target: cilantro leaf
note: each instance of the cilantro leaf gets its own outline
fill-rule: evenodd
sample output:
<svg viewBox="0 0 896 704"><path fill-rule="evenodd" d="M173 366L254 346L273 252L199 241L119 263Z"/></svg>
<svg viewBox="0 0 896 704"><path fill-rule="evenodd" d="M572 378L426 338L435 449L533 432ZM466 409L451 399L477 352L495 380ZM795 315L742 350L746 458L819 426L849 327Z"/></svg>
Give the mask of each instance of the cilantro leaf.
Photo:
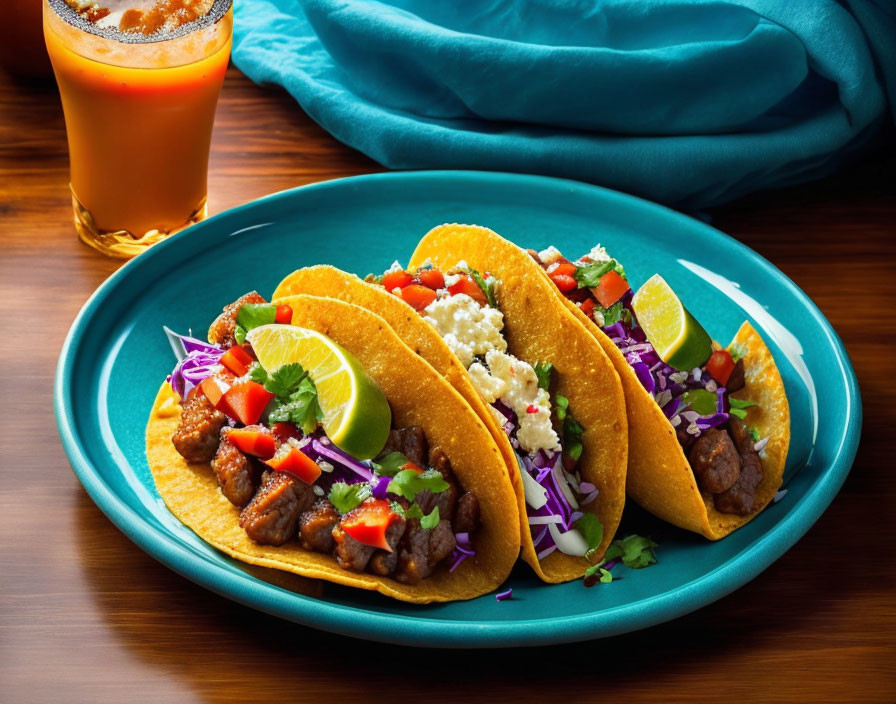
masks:
<svg viewBox="0 0 896 704"><path fill-rule="evenodd" d="M733 361L736 363L742 359L746 354L746 347L742 345L738 344L732 344L729 348L730 353Z"/></svg>
<svg viewBox="0 0 896 704"><path fill-rule="evenodd" d="M604 262L593 262L577 267L574 276L578 283L578 288L593 287L597 287L602 276L612 270L616 271L619 275L625 278L624 268L614 258Z"/></svg>
<svg viewBox="0 0 896 704"><path fill-rule="evenodd" d="M757 406L759 403L750 400L740 399L729 397L729 403L732 408L745 409L753 406Z"/></svg>
<svg viewBox="0 0 896 704"><path fill-rule="evenodd" d="M641 569L649 566L657 562L653 550L659 546L649 538L637 535L631 535L623 539L614 540L604 557L605 562L615 559L621 559L624 565L632 569Z"/></svg>
<svg viewBox="0 0 896 704"><path fill-rule="evenodd" d="M755 428L748 428L748 431L751 437L754 441L754 442L758 442L761 438L759 431Z"/></svg>
<svg viewBox="0 0 896 704"><path fill-rule="evenodd" d="M434 528L439 524L440 520L439 509L436 505L429 514L420 519L420 524L423 529L430 530Z"/></svg>
<svg viewBox="0 0 896 704"><path fill-rule="evenodd" d="M347 513L357 507L366 499L371 496L371 489L369 484L364 483L348 484L345 482L337 482L332 485L328 496L329 500L340 513Z"/></svg>
<svg viewBox="0 0 896 704"><path fill-rule="evenodd" d="M258 383L265 385L267 381L267 373L261 365L257 362L253 362L250 366L248 373L249 379Z"/></svg>
<svg viewBox="0 0 896 704"><path fill-rule="evenodd" d="M379 475L394 477L410 460L403 454L397 451L393 451L388 454L378 462L374 464L374 468Z"/></svg>
<svg viewBox="0 0 896 704"><path fill-rule="evenodd" d="M497 303L495 289L497 283L497 279L493 277L486 278L475 269L468 268L468 272L473 280L485 294L489 306L493 308L498 308Z"/></svg>
<svg viewBox="0 0 896 704"><path fill-rule="evenodd" d="M306 376L299 383L298 389L289 395L285 403L281 401L269 414L269 422L292 422L302 429L306 435L316 430L317 425L323 418L323 412L319 404L317 390L310 378Z"/></svg>
<svg viewBox="0 0 896 704"><path fill-rule="evenodd" d="M575 523L574 528L580 532L588 545L587 559L589 553L598 547L603 539L604 530L601 522L594 514L586 513Z"/></svg>
<svg viewBox="0 0 896 704"><path fill-rule="evenodd" d="M422 519L424 515L421 508L418 503L414 502L405 512L406 518L413 518Z"/></svg>
<svg viewBox="0 0 896 704"><path fill-rule="evenodd" d="M245 341L247 331L242 325L236 324L234 331L234 338L237 344L242 345Z"/></svg>
<svg viewBox="0 0 896 704"><path fill-rule="evenodd" d="M299 384L306 375L305 369L298 363L290 363L280 367L267 377L265 384L266 389L271 393L275 394L280 400L286 401L292 393L298 389Z"/></svg>
<svg viewBox="0 0 896 704"><path fill-rule="evenodd" d="M402 518L406 518L406 512L404 508L401 504L396 501L390 501L390 507L392 512Z"/></svg>
<svg viewBox="0 0 896 704"><path fill-rule="evenodd" d="M276 305L267 303L260 304L245 304L239 309L236 320L237 325L243 329L243 337L249 331L257 327L268 324L274 324L276 317ZM237 340L241 345L243 341Z"/></svg>
<svg viewBox="0 0 896 704"><path fill-rule="evenodd" d="M550 383L553 370L553 364L545 362L536 362L534 368L538 381L538 387L545 390L549 390Z"/></svg>
<svg viewBox="0 0 896 704"><path fill-rule="evenodd" d="M603 316L604 322L604 326L612 325L621 320L626 323L630 323L631 312L625 307L620 300L609 308L605 308L599 304L595 304L595 312L599 312Z"/></svg>
<svg viewBox="0 0 896 704"><path fill-rule="evenodd" d="M418 493L425 490L429 490L436 494L448 489L449 485L438 471L430 470L420 473L413 470L401 470L395 476L388 486L387 491L394 494L402 496L410 501L414 501Z"/></svg>
<svg viewBox="0 0 896 704"><path fill-rule="evenodd" d="M558 420L563 420L566 418L569 401L566 397L558 394L555 397L554 411Z"/></svg>
<svg viewBox="0 0 896 704"><path fill-rule="evenodd" d="M599 583L605 584L613 582L613 575L608 570L603 567L604 562L589 567L584 574L584 583L586 587L591 587Z"/></svg>

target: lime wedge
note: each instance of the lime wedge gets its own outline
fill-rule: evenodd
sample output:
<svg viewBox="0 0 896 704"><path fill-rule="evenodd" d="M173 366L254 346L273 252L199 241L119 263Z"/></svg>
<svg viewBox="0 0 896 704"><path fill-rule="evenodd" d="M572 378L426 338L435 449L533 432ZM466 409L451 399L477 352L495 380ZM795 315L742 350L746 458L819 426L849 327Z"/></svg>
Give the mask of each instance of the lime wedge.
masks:
<svg viewBox="0 0 896 704"><path fill-rule="evenodd" d="M284 364L297 363L301 364L317 387L319 403L324 415L322 423L327 435L335 445L359 460L375 457L385 445L391 425L391 410L384 394L353 355L324 335L313 330L290 325L268 324L250 330L245 339L251 344L261 366L270 374Z"/></svg>
<svg viewBox="0 0 896 704"><path fill-rule="evenodd" d="M648 339L653 345L661 359L677 370L688 371L705 363L712 352L711 338L684 306L674 292L660 275L656 274L643 284L633 297L632 303L638 322L642 327Z"/></svg>

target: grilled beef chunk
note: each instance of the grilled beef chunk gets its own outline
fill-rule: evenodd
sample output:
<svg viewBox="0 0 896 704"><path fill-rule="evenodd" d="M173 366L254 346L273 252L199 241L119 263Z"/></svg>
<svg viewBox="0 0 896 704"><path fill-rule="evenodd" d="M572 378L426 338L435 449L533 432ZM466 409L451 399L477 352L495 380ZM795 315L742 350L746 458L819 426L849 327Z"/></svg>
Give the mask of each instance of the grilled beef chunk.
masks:
<svg viewBox="0 0 896 704"><path fill-rule="evenodd" d="M458 501L457 507L453 522L453 528L455 533L467 533L472 534L477 530L480 524L480 509L477 497L472 492L465 492Z"/></svg>
<svg viewBox="0 0 896 704"><path fill-rule="evenodd" d="M368 564L368 570L375 574L383 576L391 575L397 567L399 555L399 544L405 532L406 524L404 520L400 520L393 523L386 531L386 539L392 550L391 552L385 550L379 549L373 554Z"/></svg>
<svg viewBox="0 0 896 704"><path fill-rule="evenodd" d="M426 467L429 452L427 439L422 428L418 426L411 426L404 428L391 430L385 446L382 451L380 457L396 451L405 455L408 459L421 467Z"/></svg>
<svg viewBox="0 0 896 704"><path fill-rule="evenodd" d="M194 387L188 394L183 404L178 429L172 437L172 442L176 450L190 463L208 463L215 455L219 442L219 433L227 420L224 414L216 410L198 386Z"/></svg>
<svg viewBox="0 0 896 704"><path fill-rule="evenodd" d="M735 365L725 385L726 389L729 393L733 393L745 387L745 369L743 359L740 359Z"/></svg>
<svg viewBox="0 0 896 704"><path fill-rule="evenodd" d="M453 518L458 496L458 486L448 458L442 450L436 448L430 455L429 465L440 473L445 481L451 486L443 492L435 493L428 490L422 491L416 496L416 500L424 514L429 514L437 505L440 519L449 520Z"/></svg>
<svg viewBox="0 0 896 704"><path fill-rule="evenodd" d="M394 576L397 581L408 584L415 584L429 576L441 560L447 557L456 548L456 541L449 521L443 520L434 528L428 531L422 528L418 519L409 519L398 560L398 567Z"/></svg>
<svg viewBox="0 0 896 704"><path fill-rule="evenodd" d="M252 540L260 544L281 545L296 536L298 523L300 515L309 508L316 497L311 486L283 472L266 472L262 477L262 483L252 500L243 510L240 515L240 525Z"/></svg>
<svg viewBox="0 0 896 704"><path fill-rule="evenodd" d="M763 478L760 456L755 450L755 444L746 427L738 418L731 417L728 422L728 430L739 455L741 465L740 476L737 482L726 491L717 494L713 497L715 506L720 512L738 515L749 515L755 508L755 494Z"/></svg>
<svg viewBox="0 0 896 704"><path fill-rule="evenodd" d="M691 466L701 488L713 494L728 490L737 482L740 475L740 459L731 438L724 429L709 428L702 433L694 443L689 452L689 458Z"/></svg>
<svg viewBox="0 0 896 704"><path fill-rule="evenodd" d="M214 321L208 331L208 340L213 344L219 344L225 349L232 347L235 343L234 333L236 325L236 319L241 307L246 304L267 303L266 299L256 292L252 291L246 294L224 308L222 312Z"/></svg>
<svg viewBox="0 0 896 704"><path fill-rule="evenodd" d="M302 547L306 549L324 553L331 553L335 545L332 534L334 527L339 523L339 513L327 499L318 499L310 509L301 515L299 533L301 539Z"/></svg>
<svg viewBox="0 0 896 704"><path fill-rule="evenodd" d="M220 434L220 442L217 453L211 463L211 467L215 472L223 495L234 505L241 508L248 504L255 493L259 477L259 473L257 467L252 460L241 452L229 439L229 427L223 427Z"/></svg>
<svg viewBox="0 0 896 704"><path fill-rule="evenodd" d="M341 526L344 521L353 517L354 511L349 511L332 531L333 538L336 544L335 556L339 565L344 568L360 572L364 570L371 558L378 549L359 542L346 533ZM397 516L386 530L386 539L390 546L397 546L405 530L405 520Z"/></svg>

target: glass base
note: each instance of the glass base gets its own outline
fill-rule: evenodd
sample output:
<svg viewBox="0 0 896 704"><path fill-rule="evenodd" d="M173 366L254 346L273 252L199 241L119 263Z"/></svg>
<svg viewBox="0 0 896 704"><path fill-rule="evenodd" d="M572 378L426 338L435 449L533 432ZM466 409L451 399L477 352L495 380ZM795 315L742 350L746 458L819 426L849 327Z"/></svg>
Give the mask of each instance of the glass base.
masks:
<svg viewBox="0 0 896 704"><path fill-rule="evenodd" d="M80 239L90 246L108 256L123 258L134 257L169 236L207 217L207 198L203 199L182 225L168 230L152 229L138 237L126 230L112 231L98 229L91 214L80 202L72 189L72 197L74 216L74 225Z"/></svg>

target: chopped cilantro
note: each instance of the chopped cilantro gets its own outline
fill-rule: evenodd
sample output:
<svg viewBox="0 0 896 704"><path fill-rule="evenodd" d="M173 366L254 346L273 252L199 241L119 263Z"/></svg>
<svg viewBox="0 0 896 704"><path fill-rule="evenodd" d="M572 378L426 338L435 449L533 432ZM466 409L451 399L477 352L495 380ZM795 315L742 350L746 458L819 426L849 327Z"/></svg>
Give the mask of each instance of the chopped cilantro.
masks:
<svg viewBox="0 0 896 704"><path fill-rule="evenodd" d="M388 454L378 462L373 464L375 471L380 475L393 477L410 461L405 455L397 451L395 451Z"/></svg>
<svg viewBox="0 0 896 704"><path fill-rule="evenodd" d="M580 532L588 545L588 551L585 556L588 558L590 553L599 546L603 538L604 530L601 522L594 514L586 513L575 523L574 528Z"/></svg>
<svg viewBox="0 0 896 704"><path fill-rule="evenodd" d="M657 547L657 543L648 538L637 535L631 535L623 539L614 540L604 556L604 562L619 558L624 565L632 569L639 569L647 567L657 562L653 550Z"/></svg>
<svg viewBox="0 0 896 704"><path fill-rule="evenodd" d="M261 365L257 362L253 362L250 366L248 373L249 379L263 385L267 382L267 373Z"/></svg>
<svg viewBox="0 0 896 704"><path fill-rule="evenodd" d="M605 308L599 304L595 304L595 312L600 312L604 320L604 326L612 325L621 320L625 323L631 323L631 313L620 300L609 308Z"/></svg>
<svg viewBox="0 0 896 704"><path fill-rule="evenodd" d="M345 482L337 482L332 485L328 496L329 500L340 513L347 513L357 507L367 498L371 496L371 489L369 484L364 483L348 484Z"/></svg>
<svg viewBox="0 0 896 704"><path fill-rule="evenodd" d="M439 524L440 520L439 509L436 505L428 515L424 516L420 519L420 524L423 529L428 530L434 529Z"/></svg>
<svg viewBox="0 0 896 704"><path fill-rule="evenodd" d="M237 323L234 330L234 338L237 344L242 345L245 341L247 330Z"/></svg>
<svg viewBox="0 0 896 704"><path fill-rule="evenodd" d="M473 280L485 294L489 306L493 308L498 308L495 292L495 288L497 283L497 279L493 277L486 278L475 269L469 268L468 272Z"/></svg>
<svg viewBox="0 0 896 704"><path fill-rule="evenodd" d="M748 428L748 431L751 437L754 441L754 442L758 442L761 438L759 431L755 428Z"/></svg>
<svg viewBox="0 0 896 704"><path fill-rule="evenodd" d="M283 365L267 376L265 383L265 388L283 401L288 400L291 393L298 389L300 383L307 375L301 364L297 363L293 363Z"/></svg>
<svg viewBox="0 0 896 704"><path fill-rule="evenodd" d="M614 258L604 262L596 262L590 263L577 267L574 276L578 283L578 288L593 287L597 287L600 282L600 278L611 270L616 271L621 277L625 278L624 268Z"/></svg>
<svg viewBox="0 0 896 704"><path fill-rule="evenodd" d="M735 416L742 420L746 418L746 409L758 405L756 402L748 400L738 399L729 396L730 410L730 414Z"/></svg>
<svg viewBox="0 0 896 704"><path fill-rule="evenodd" d="M268 391L276 396L276 402L269 415L269 422L293 422L307 434L314 431L318 422L324 417L318 401L317 390L313 382L299 363L285 364L269 375L258 365L253 365L249 373L252 380L263 384Z"/></svg>
<svg viewBox="0 0 896 704"><path fill-rule="evenodd" d="M397 515L402 518L406 518L406 512L402 505L396 501L390 501L390 507L393 513Z"/></svg>
<svg viewBox="0 0 896 704"><path fill-rule="evenodd" d="M420 473L413 470L400 470L388 485L387 491L413 501L418 493L425 490L429 490L436 494L448 489L449 485L438 471L430 470Z"/></svg>
<svg viewBox="0 0 896 704"><path fill-rule="evenodd" d="M736 363L742 359L746 354L746 350L745 346L738 344L732 344L729 348L730 353L733 361Z"/></svg>
<svg viewBox="0 0 896 704"><path fill-rule="evenodd" d="M568 411L569 402L565 396L557 395L555 399L554 411L558 420L562 421L563 441L564 449L571 458L577 461L581 456L583 449L581 437L585 429Z"/></svg>
<svg viewBox="0 0 896 704"><path fill-rule="evenodd" d="M604 584L610 583L614 580L611 572L603 567L604 562L589 567L584 574L584 582L586 587L594 586L597 582Z"/></svg>
<svg viewBox="0 0 896 704"><path fill-rule="evenodd" d="M538 381L538 386L542 389L549 390L553 366L551 363L536 362L534 368Z"/></svg>

